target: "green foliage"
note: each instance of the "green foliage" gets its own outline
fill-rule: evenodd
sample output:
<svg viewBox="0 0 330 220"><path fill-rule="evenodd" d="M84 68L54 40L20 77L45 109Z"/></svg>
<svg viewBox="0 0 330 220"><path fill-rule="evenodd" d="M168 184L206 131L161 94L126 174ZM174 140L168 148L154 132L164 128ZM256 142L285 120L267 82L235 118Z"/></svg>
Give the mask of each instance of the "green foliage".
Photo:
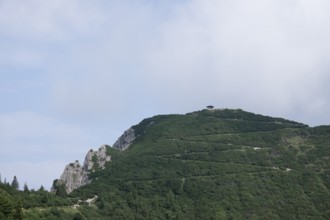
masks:
<svg viewBox="0 0 330 220"><path fill-rule="evenodd" d="M87 216L101 219L242 219L327 219L330 205L329 183L329 156L330 136L329 127L310 128L306 125L283 119L257 115L239 110L205 110L184 115L161 115L146 119L134 127L137 138L133 145L125 152L111 151L112 162L107 165L107 169L95 173L93 182L75 191L70 195L80 197L92 197L96 194L100 197L93 208L81 207L82 211Z"/></svg>
<svg viewBox="0 0 330 220"><path fill-rule="evenodd" d="M27 183L25 183L23 189L23 190L25 193L29 193L29 189Z"/></svg>
<svg viewBox="0 0 330 220"><path fill-rule="evenodd" d="M14 211L14 202L12 197L4 190L0 188L0 217L2 216L1 220L2 219L3 219L11 217Z"/></svg>
<svg viewBox="0 0 330 220"><path fill-rule="evenodd" d="M19 190L19 183L16 176L15 175L11 184L12 188L17 189L15 190Z"/></svg>
<svg viewBox="0 0 330 220"><path fill-rule="evenodd" d="M93 167L91 168L95 171L97 171L99 169L99 165L97 157L98 156L94 154L92 157Z"/></svg>
<svg viewBox="0 0 330 220"><path fill-rule="evenodd" d="M106 169L99 169L91 175L93 181L68 195L59 193L60 188L53 194L43 190L27 193L16 191L4 184L2 188L7 192L4 200L9 213L13 213L16 199L21 196L26 219L178 219L323 219L329 219L330 195L330 126L323 126L312 128L302 124L284 119L258 115L240 110L205 110L184 115L161 115L146 119L134 127L137 138L128 150L122 152L109 148L107 153L112 156L112 161L106 165ZM71 207L79 201L94 197L99 196L93 205L89 206L84 201L77 210Z"/></svg>
<svg viewBox="0 0 330 220"><path fill-rule="evenodd" d="M67 195L65 184L58 184L58 180L54 180L52 187L56 195L62 197L66 197Z"/></svg>
<svg viewBox="0 0 330 220"><path fill-rule="evenodd" d="M18 220L22 220L24 215L23 214L22 207L23 209L22 205L22 202L20 198L18 201L17 200L14 207L13 218L13 219Z"/></svg>
<svg viewBox="0 0 330 220"><path fill-rule="evenodd" d="M79 216L79 211L72 210L71 206L76 203L78 199L70 197L63 198L56 195L47 191L41 186L39 190L30 190L32 191L26 189L22 191L18 190L13 186L8 184L0 183L0 219L8 220L31 219L68 219L72 220L75 216ZM60 215L54 210L59 209Z"/></svg>

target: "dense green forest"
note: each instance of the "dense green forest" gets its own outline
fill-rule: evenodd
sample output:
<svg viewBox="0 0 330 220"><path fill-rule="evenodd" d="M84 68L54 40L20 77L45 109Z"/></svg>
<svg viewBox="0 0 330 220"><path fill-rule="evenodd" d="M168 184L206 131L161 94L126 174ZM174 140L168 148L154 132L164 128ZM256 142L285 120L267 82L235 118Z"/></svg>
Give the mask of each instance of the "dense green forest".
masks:
<svg viewBox="0 0 330 220"><path fill-rule="evenodd" d="M0 181L0 219L4 220L39 219L49 219L53 220L58 219L83 219L80 212L78 210L72 209L72 206L78 202L78 199L69 196L65 194L60 195L49 192L45 190L42 185L38 190L29 190L27 184L24 184L23 190L19 190L19 185L16 175L11 183L4 181L5 182Z"/></svg>
<svg viewBox="0 0 330 220"><path fill-rule="evenodd" d="M106 164L106 169L98 170L91 175L93 181L67 195L63 190L58 190L56 194L40 189L36 191L16 189L15 184L0 183L0 219L175 219L323 219L330 219L330 126L309 127L303 124L283 119L259 115L239 110L204 110L183 115L161 115L146 119L133 127L137 137L128 150L120 151L111 148L107 151L112 157L112 161ZM98 198L91 204L80 202L93 197ZM80 203L79 207L72 206Z"/></svg>

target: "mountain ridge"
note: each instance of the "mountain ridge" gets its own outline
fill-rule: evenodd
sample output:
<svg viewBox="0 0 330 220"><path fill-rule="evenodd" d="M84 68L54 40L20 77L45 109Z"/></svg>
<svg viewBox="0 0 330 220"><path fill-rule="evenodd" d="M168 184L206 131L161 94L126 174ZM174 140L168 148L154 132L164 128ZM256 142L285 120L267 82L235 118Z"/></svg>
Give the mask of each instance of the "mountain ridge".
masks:
<svg viewBox="0 0 330 220"><path fill-rule="evenodd" d="M182 115L178 114L158 115L144 119L136 125L133 125L122 134L113 145L112 148L122 151L127 150L140 135L149 127L161 120L165 120L171 117L177 117L190 116L195 117L202 114L207 117L213 117L220 118L223 120L257 121L261 123L274 123L278 125L291 125L295 127L308 127L307 125L289 120L256 114L244 111L241 109L229 109L225 108L221 109L217 109L211 108L193 112ZM111 156L106 153L106 148L111 147L110 145L102 145L99 150L94 152L92 149L87 153L83 166L80 165L78 161L68 164L65 168L63 173L60 178L61 179L54 180L52 191L55 192L58 185L64 184L67 194L78 188L91 182L89 174L95 171L90 169L95 165L104 169L105 162L109 161L110 161ZM92 161L92 156L98 151L98 158L102 158L103 162L100 165L100 160ZM105 158L109 158L106 161Z"/></svg>
<svg viewBox="0 0 330 220"><path fill-rule="evenodd" d="M121 135L112 147L106 144L102 154L111 158L99 167L100 160L89 159L88 172L88 183L74 189L68 194L61 186L55 194L46 194L49 202L45 202L43 191L37 192L37 196L42 196L39 204L46 207L43 213L37 209L27 210L28 219L178 219L327 219L330 213L330 126L310 127L304 124L286 119L261 115L237 109L204 109L204 110L183 114L158 115L144 119L139 123L132 126ZM61 208L58 204L71 204L73 207ZM85 203L92 198L94 203ZM30 196L23 201L31 201ZM27 207L29 203L23 203L23 207Z"/></svg>
<svg viewBox="0 0 330 220"><path fill-rule="evenodd" d="M211 219L217 216L221 219L259 219L274 219L278 218L293 219L303 219L309 215L325 220L329 210L326 206L330 205L329 196L329 165L328 161L329 149L329 126L312 128L304 124L280 118L275 118L247 112L240 109L206 110L184 114L160 115L142 120L139 124L133 126L136 138L130 147L114 156L112 162L108 164L108 168L95 174L96 181L75 191L73 195L84 193L97 194L102 192L96 189L106 188L110 193L99 198L100 207L104 210L113 210L111 216L133 219L137 216L141 218L176 219ZM112 208L111 198L122 204L125 214ZM163 207L162 202L172 201L170 207ZM152 210L153 203L162 212ZM322 140L326 145L317 145L317 140ZM312 211L305 211L313 203ZM260 200L266 204L266 213ZM313 185L317 190L313 191L309 188ZM228 198L237 197L239 202ZM124 198L130 195L134 196L128 200ZM138 205L145 204L148 206L143 208ZM299 195L300 190L305 193ZM290 203L296 201L296 205ZM234 192L232 187L237 188ZM134 209L139 207L143 210ZM204 201L204 204L197 201ZM255 211L250 211L254 207ZM257 205L256 209L253 204Z"/></svg>

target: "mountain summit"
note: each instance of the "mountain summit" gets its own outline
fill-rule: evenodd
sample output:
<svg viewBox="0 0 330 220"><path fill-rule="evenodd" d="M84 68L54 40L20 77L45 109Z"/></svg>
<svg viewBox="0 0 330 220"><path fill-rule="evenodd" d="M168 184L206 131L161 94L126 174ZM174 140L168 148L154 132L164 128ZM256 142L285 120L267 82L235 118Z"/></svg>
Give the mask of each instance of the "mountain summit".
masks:
<svg viewBox="0 0 330 220"><path fill-rule="evenodd" d="M145 119L125 131L112 146L104 145L97 151L88 152L83 166L76 162L68 165L60 179L54 184L55 188L57 203L40 203L45 211L25 211L30 216L47 216L47 219L71 219L75 216L80 219L230 219L329 219L330 209L330 126L310 127L304 124L281 118L276 118L247 112L240 109L216 109L212 106L207 109L186 114L159 115ZM72 208L59 207L60 212L55 212L53 204L67 204L71 204Z"/></svg>
<svg viewBox="0 0 330 220"><path fill-rule="evenodd" d="M109 150L112 158L103 169L98 170L90 175L90 183L79 188L70 194L74 196L87 195L91 197L99 195L94 212L100 219L106 212L109 217L127 219L294 219L303 219L307 217L326 219L329 213L330 201L330 169L329 164L330 128L326 126L311 128L304 124L280 118L265 116L244 111L240 109L219 109L209 108L204 110L181 115L160 115L145 119L127 130Z"/></svg>

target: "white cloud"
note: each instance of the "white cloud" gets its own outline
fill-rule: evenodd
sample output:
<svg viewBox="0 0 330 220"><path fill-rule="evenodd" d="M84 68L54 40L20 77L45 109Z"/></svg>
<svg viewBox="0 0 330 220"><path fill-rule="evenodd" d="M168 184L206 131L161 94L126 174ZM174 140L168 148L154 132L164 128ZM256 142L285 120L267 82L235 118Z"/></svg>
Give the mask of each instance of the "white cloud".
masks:
<svg viewBox="0 0 330 220"><path fill-rule="evenodd" d="M1 29L0 34L10 37L21 39L40 40L67 40L78 34L82 34L89 31L95 27L94 25L103 20L103 16L95 9L94 4L91 4L87 1L70 0L72 1L58 0L45 1L39 0L20 1L18 0L3 0L0 5L0 25Z"/></svg>
<svg viewBox="0 0 330 220"><path fill-rule="evenodd" d="M52 71L57 73L52 89L54 104L59 111L82 117L107 117L113 115L135 114L139 109L152 108L156 105L155 111L189 111L209 103L223 107L239 107L261 113L279 115L285 117L291 116L295 119L314 124L312 116L304 117L312 108L326 113L323 103L328 103L328 99L321 87L329 70L328 59L329 44L327 40L330 32L327 10L330 4L325 1L317 1L314 5L307 1L206 1L197 0L181 2L167 9L167 16L159 16L161 9L152 4L134 4L125 2L118 4L111 3L111 7L99 8L100 13L106 16L100 28L91 38L92 42L79 41L70 46L68 65L61 66L62 60L53 63Z"/></svg>
<svg viewBox="0 0 330 220"><path fill-rule="evenodd" d="M179 105L187 105L182 100L190 100L189 97L196 95L196 103L202 96L219 104L234 105L266 113L289 115L293 109L300 119L299 114L304 114L305 108L320 106L320 84L329 70L329 66L326 62L330 45L324 36L329 36L330 28L328 24L329 16L325 12L329 5L326 1L318 1L319 6L309 8L306 1L291 2L290 10L285 9L288 3L281 1L196 1L189 2L177 12L175 17L162 27L161 36L155 46L149 60L151 81L156 83L155 88L160 88L159 97L165 96L169 97ZM313 118L304 119L312 123ZM299 111L295 106L299 105Z"/></svg>
<svg viewBox="0 0 330 220"><path fill-rule="evenodd" d="M18 68L19 67L27 68L32 67L40 66L43 60L41 54L37 52L27 48L20 48L14 49L11 44L10 46L3 47L1 51L0 52L0 66L9 66Z"/></svg>
<svg viewBox="0 0 330 220"><path fill-rule="evenodd" d="M59 122L51 118L38 115L32 112L16 112L14 113L4 114L0 115L0 131L2 135L10 140L17 138L23 138L21 139L32 138L36 138L45 139L40 137L45 137L49 138L55 136L62 139L69 138L73 136L79 136L83 135L82 131L78 128Z"/></svg>

